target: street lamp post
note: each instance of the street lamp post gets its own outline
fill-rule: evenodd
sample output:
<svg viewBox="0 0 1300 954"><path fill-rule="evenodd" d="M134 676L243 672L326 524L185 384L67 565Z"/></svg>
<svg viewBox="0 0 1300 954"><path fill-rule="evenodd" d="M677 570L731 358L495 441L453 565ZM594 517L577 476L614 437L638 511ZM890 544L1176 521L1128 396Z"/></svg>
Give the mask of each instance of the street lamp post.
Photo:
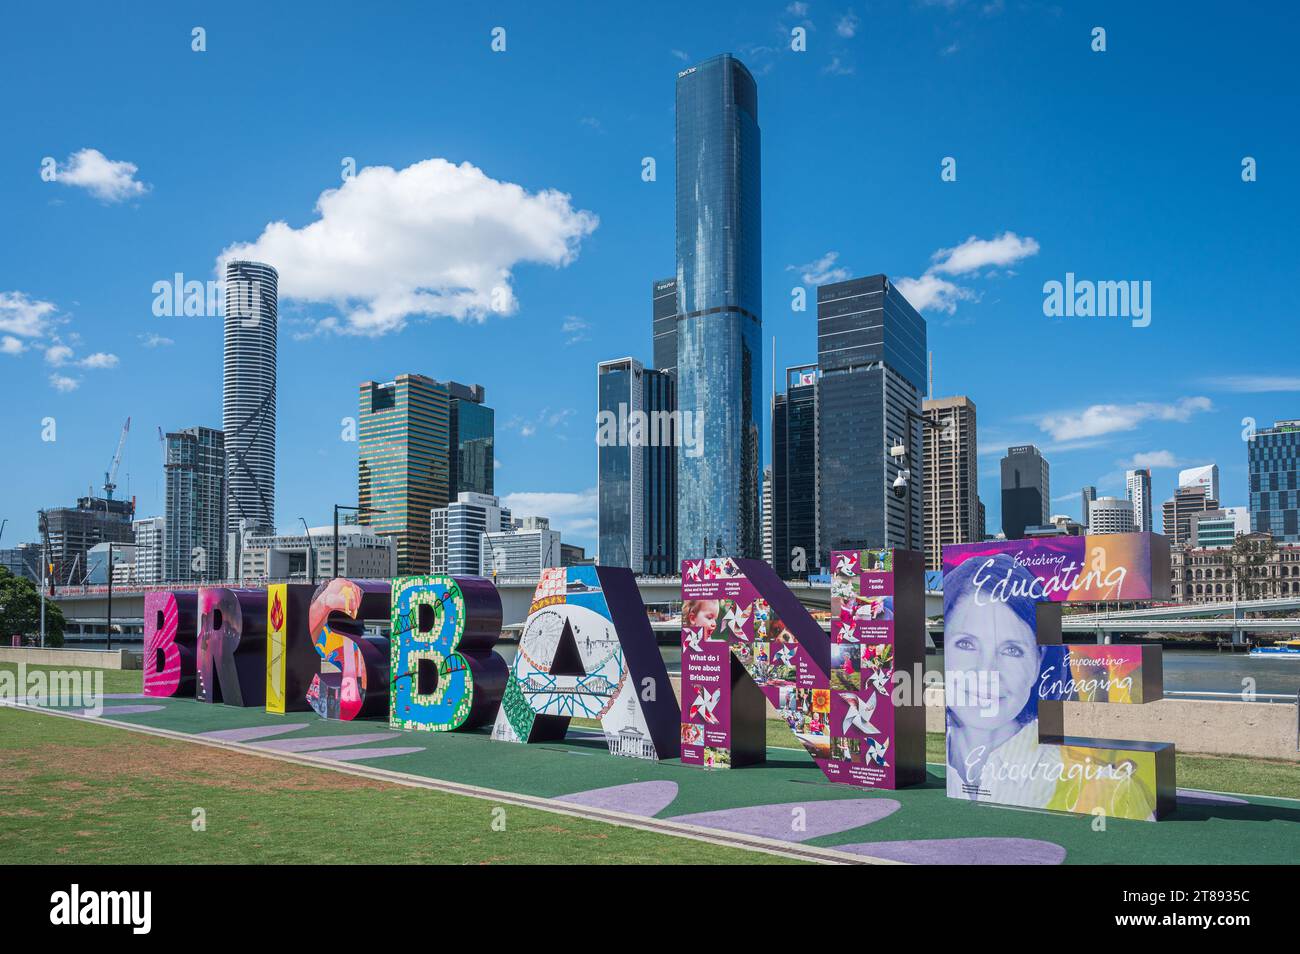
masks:
<svg viewBox="0 0 1300 954"><path fill-rule="evenodd" d="M314 543L311 536L310 531L304 517L299 516L304 528L308 543L307 559L311 585L314 587L316 582L316 564L314 552Z"/></svg>
<svg viewBox="0 0 1300 954"><path fill-rule="evenodd" d="M109 541L107 572L107 581L108 585L107 596L107 613L106 628L107 650L112 652L112 595L113 573L113 542Z"/></svg>

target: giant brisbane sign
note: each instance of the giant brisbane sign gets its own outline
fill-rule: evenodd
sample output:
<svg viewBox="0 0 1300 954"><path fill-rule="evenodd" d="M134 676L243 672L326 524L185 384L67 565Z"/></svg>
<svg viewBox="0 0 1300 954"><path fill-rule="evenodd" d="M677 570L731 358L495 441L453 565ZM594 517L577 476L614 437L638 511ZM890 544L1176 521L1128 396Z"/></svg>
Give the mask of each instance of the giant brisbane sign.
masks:
<svg viewBox="0 0 1300 954"><path fill-rule="evenodd" d="M1064 721L1064 703L1143 704L1163 697L1160 646L1065 646L1061 638L1061 606L1065 602L1167 599L1169 591L1169 544L1164 536L1142 533L992 542L944 547L944 645L948 797L967 800L1154 821L1175 808L1174 744L1067 736Z"/></svg>
<svg viewBox="0 0 1300 954"><path fill-rule="evenodd" d="M925 781L923 680L902 678L924 669L924 569L919 554L895 550L834 551L828 633L766 563L723 557L682 562L681 691L678 702L631 570L589 566L544 570L510 664L493 650L502 630L502 601L491 580L435 574L382 581L334 579L318 585L278 584L262 589L207 587L146 595L144 694L285 713L312 710L326 720L383 719L394 729L441 732L489 727L492 740L525 744L564 738L576 717L598 723L611 755L727 769L763 761L766 755L765 706L771 705L829 781L869 788L895 789ZM945 673L948 795L953 798L1140 819L1158 819L1174 806L1173 744L1069 737L1064 733L1065 702L1139 704L1162 698L1159 647L1065 646L1060 637L1062 602L1159 599L1168 593L1169 552L1163 536L1133 534L973 544L944 548Z"/></svg>

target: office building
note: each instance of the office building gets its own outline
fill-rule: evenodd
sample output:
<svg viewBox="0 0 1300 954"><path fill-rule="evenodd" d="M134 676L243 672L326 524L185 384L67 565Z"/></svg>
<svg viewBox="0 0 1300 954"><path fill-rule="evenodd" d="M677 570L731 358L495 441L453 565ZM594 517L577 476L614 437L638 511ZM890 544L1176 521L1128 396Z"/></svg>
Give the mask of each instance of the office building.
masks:
<svg viewBox="0 0 1300 954"><path fill-rule="evenodd" d="M1277 421L1272 428L1258 430L1247 444L1249 492L1249 505L1252 531L1270 533L1277 542L1300 542L1300 420Z"/></svg>
<svg viewBox="0 0 1300 954"><path fill-rule="evenodd" d="M480 575L492 578L515 578L538 579L542 568L561 566L563 557L559 531L551 530L547 518L528 517L515 519L515 527L509 531L483 534Z"/></svg>
<svg viewBox="0 0 1300 954"><path fill-rule="evenodd" d="M1006 539L1020 539L1024 534L1025 527L1047 525L1050 502L1050 475L1049 464L1035 445L1020 445L1008 448L1007 455L1001 459L1002 527Z"/></svg>
<svg viewBox="0 0 1300 954"><path fill-rule="evenodd" d="M1219 493L1219 469L1216 463L1180 470L1177 487L1199 487L1205 489L1207 497L1216 500L1221 499Z"/></svg>
<svg viewBox="0 0 1300 954"><path fill-rule="evenodd" d="M164 582L173 583L217 581L233 577L238 570L227 565L226 555L227 534L222 530L229 526L222 505L230 499L226 489L228 469L224 432L206 427L192 427L166 435L165 500L162 573Z"/></svg>
<svg viewBox="0 0 1300 954"><path fill-rule="evenodd" d="M978 493L978 454L976 404L965 396L953 396L922 401L923 414L931 422L924 432L925 450L924 541L927 570L942 570L942 547L981 541L983 530Z"/></svg>
<svg viewBox="0 0 1300 954"><path fill-rule="evenodd" d="M1151 475L1149 468L1130 469L1126 473L1126 498L1132 503L1133 517L1133 528L1135 532L1152 532L1153 524L1153 505Z"/></svg>
<svg viewBox="0 0 1300 954"><path fill-rule="evenodd" d="M485 389L481 384L466 385L451 381L444 384L449 396L448 499L453 500L463 492L490 495L494 494L494 409L485 404Z"/></svg>
<svg viewBox="0 0 1300 954"><path fill-rule="evenodd" d="M1251 552L1251 559L1243 559L1229 546L1175 548L1171 554L1171 597L1177 603L1201 603L1230 602L1234 600L1277 599L1300 595L1300 545L1277 542L1267 534L1252 532L1237 538Z"/></svg>
<svg viewBox="0 0 1300 954"><path fill-rule="evenodd" d="M1090 531L1080 522L1075 520L1067 515L1052 515L1047 523L1037 526L1026 526L1024 530L1024 537L1028 539L1063 536L1081 536Z"/></svg>
<svg viewBox="0 0 1300 954"><path fill-rule="evenodd" d="M133 524L135 544L135 578L141 585L153 585L166 582L164 570L165 548L165 533L166 519L162 515L157 517L137 519Z"/></svg>
<svg viewBox="0 0 1300 954"><path fill-rule="evenodd" d="M407 373L383 384L368 380L360 385L358 490L359 522L368 526L377 534L394 537L397 547L397 575L425 574L430 566L431 513L435 507L445 507L449 501L450 447L450 396L447 386L422 375Z"/></svg>
<svg viewBox="0 0 1300 954"><path fill-rule="evenodd" d="M627 567L639 574L665 575L676 572L674 492L676 477L677 416L673 412L674 379L666 372L645 368L635 358L625 357L598 364L598 461L598 554L601 565Z"/></svg>
<svg viewBox="0 0 1300 954"><path fill-rule="evenodd" d="M819 521L818 440L818 370L816 364L786 368L785 391L774 396L772 429L771 508L771 564L782 579L805 578L819 569L818 525Z"/></svg>
<svg viewBox="0 0 1300 954"><path fill-rule="evenodd" d="M42 574L41 564L42 560L42 549L40 544L28 543L11 548L0 549L0 566L7 570L15 576L24 577L39 584Z"/></svg>
<svg viewBox="0 0 1300 954"><path fill-rule="evenodd" d="M773 497L773 471L771 466L766 466L763 472L762 495L762 558L769 566L773 565L772 551L773 545L772 537L773 521L772 517Z"/></svg>
<svg viewBox="0 0 1300 954"><path fill-rule="evenodd" d="M273 532L275 527L275 504L277 371L278 273L271 265L246 261L229 261L225 267L224 360L223 377L223 427L226 461L225 532L230 535L245 530L256 532Z"/></svg>
<svg viewBox="0 0 1300 954"><path fill-rule="evenodd" d="M47 544L47 560L53 567L52 576L57 585L81 584L88 573L86 554L94 546L102 542L133 543L134 539L131 524L134 514L134 504L130 501L109 499L103 497L88 496L78 498L75 507L54 508L38 512L38 526Z"/></svg>
<svg viewBox="0 0 1300 954"><path fill-rule="evenodd" d="M673 375L676 371L677 359L677 282L675 277L653 281L652 286L652 351L655 368Z"/></svg>
<svg viewBox="0 0 1300 954"><path fill-rule="evenodd" d="M1249 508L1241 507L1230 507L1191 514L1188 544L1196 548L1205 549L1214 549L1232 546L1238 536L1251 533Z"/></svg>
<svg viewBox="0 0 1300 954"><path fill-rule="evenodd" d="M830 550L892 547L921 551L923 545L925 469L921 405L926 386L926 322L888 279L880 274L818 287L818 420L819 538L820 566L829 566ZM908 478L901 494L894 493L895 481L906 472Z"/></svg>
<svg viewBox="0 0 1300 954"><path fill-rule="evenodd" d="M1172 547L1188 545L1192 541L1191 530L1191 519L1194 514L1218 509L1218 501L1208 496L1206 485L1197 485L1177 488L1173 497L1163 504L1163 532L1169 539Z"/></svg>
<svg viewBox="0 0 1300 954"><path fill-rule="evenodd" d="M136 557L136 548L133 544L108 542L98 544L88 550L86 564L88 569L84 582L88 585L106 585L111 575L114 583L136 583L134 569Z"/></svg>
<svg viewBox="0 0 1300 954"><path fill-rule="evenodd" d="M1083 527L1087 528L1088 524L1090 503L1097 499L1097 491L1095 486L1085 485L1082 490L1082 509L1081 522Z"/></svg>
<svg viewBox="0 0 1300 954"><path fill-rule="evenodd" d="M1090 503L1087 530L1089 534L1135 533L1135 510L1133 500L1111 496L1101 496Z"/></svg>
<svg viewBox="0 0 1300 954"><path fill-rule="evenodd" d="M727 53L679 72L676 85L676 252L677 404L684 428L703 422L703 452L677 454L678 557L720 556L761 557L760 496L762 408L762 332L760 154L757 87L747 67Z"/></svg>
<svg viewBox="0 0 1300 954"><path fill-rule="evenodd" d="M394 538L378 535L361 525L341 523L338 529L338 568L334 566L334 538L332 525L311 528L302 533L251 534L245 537L240 556L239 579L243 584L262 585L269 581L303 582L328 580L337 576L355 579L390 579L396 575L397 547Z"/></svg>
<svg viewBox="0 0 1300 954"><path fill-rule="evenodd" d="M482 564L482 537L484 533L509 532L513 527L511 511L502 505L496 496L464 492L445 507L434 509L431 514L431 561L430 572L457 575L479 575Z"/></svg>

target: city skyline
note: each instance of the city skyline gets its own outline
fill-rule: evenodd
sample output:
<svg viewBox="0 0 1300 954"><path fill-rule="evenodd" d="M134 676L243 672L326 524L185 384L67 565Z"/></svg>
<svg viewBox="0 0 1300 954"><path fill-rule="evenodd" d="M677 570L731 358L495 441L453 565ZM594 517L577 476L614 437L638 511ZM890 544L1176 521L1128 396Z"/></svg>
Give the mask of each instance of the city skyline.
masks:
<svg viewBox="0 0 1300 954"><path fill-rule="evenodd" d="M356 126L375 81L359 75L326 110L307 110L320 131L276 157L202 156L190 141L162 134L102 92L75 103L76 76L49 76L48 98L66 111L18 109L3 170L12 219L0 292L0 333L10 409L3 436L26 466L7 481L5 548L37 539L35 510L70 505L105 469L122 416L135 415L117 495L138 497L137 519L165 514L156 431L221 425L220 319L156 315L156 282L213 281L217 262L236 253L280 269L279 441L274 477L279 530L301 514L322 525L333 502L355 502L357 446L341 439L360 382L408 372L484 383L497 410L497 489L516 513L549 516L567 540L595 550L595 409L589 371L600 358L626 354L652 363L645 286L673 268L673 77L720 51L732 50L755 72L764 108L762 311L777 350L759 365L762 461L771 460L766 369L815 360L815 286L839 278L888 273L927 320L936 367L935 396L966 394L980 405L980 484L990 530L1000 525L996 462L1010 445L1036 443L1050 461L1057 488L1097 485L1100 496L1123 496L1126 470L1151 467L1153 503L1170 499L1180 468L1219 463L1224 507L1248 505L1246 418L1261 429L1300 416L1300 385L1282 347L1258 350L1250 335L1291 336L1290 325L1267 318L1288 302L1285 268L1262 253L1290 235L1285 209L1296 193L1280 165L1294 134L1271 126L1262 104L1211 120L1239 154L1206 151L1190 126L1231 95L1183 69L1158 138L1124 115L1091 124L1079 158L1042 147L1078 120L1044 113L1045 91L998 89L1042 134L1026 143L1008 128L976 130L952 102L925 116L926 92L881 79L909 57L934 66L927 93L953 89L1002 51L1014 48L1063 111L1087 116L1093 93L1053 85L1051 57L1074 56L1109 91L1151 71L1124 43L1087 61L1088 21L1078 15L968 18L906 8L882 13L901 41L875 65L858 34L839 36L830 8L812 7L809 52L768 52L798 19L779 6L725 18L703 11L679 33L654 26L624 70L602 70L613 58L580 22L565 36L522 7L504 17L512 43L492 60L486 21L454 16L421 53L397 40L399 69L467 71L479 81L466 106L437 106L438 135L419 130L435 112L408 113L403 98ZM471 247L486 268L507 274L508 307L500 314L442 295L403 315L427 276L363 267L335 269L352 284L333 285L300 256L301 235L315 223L385 225L364 201L448 178L498 197L522 186L521 208L552 230L560 248L526 248L504 261ZM235 12L204 17L211 42L204 54L189 50L189 25L171 17L128 35L105 19L95 41L68 37L90 72L105 56L94 44L163 57L183 99L230 82L264 43L240 30ZM1067 277L1153 282L1152 323L1044 316L1042 286ZM564 135L520 157L519 140L543 141L525 90L502 130L475 112L537 66L540 38L552 66L558 46L598 62L552 69L550 99L575 103ZM883 87L902 127L871 154L838 155L864 140L842 131L809 157L809 133L876 94ZM1251 55L1231 23L1217 41L1240 81L1270 95L1278 59ZM1154 39L1168 62L1190 64L1195 31L1173 21ZM286 116L244 116L225 133L251 147ZM0 70L31 70L52 39L39 37ZM1112 38L1134 31L1141 12L1107 11ZM1227 277L1219 301L1186 276L1202 271ZM1078 361L1078 391L1063 390L1053 364ZM304 46L338 41L334 26L310 24ZM46 182L37 175L44 156L56 158L65 180ZM1222 335L1224 304L1239 305L1238 335ZM1259 156L1260 181L1241 181L1241 157ZM790 311L792 285L804 287L812 302L804 313ZM1076 510L1077 490L1051 499L1050 513ZM957 157L957 181L940 180L943 157ZM1192 192L1199 199L1196 219L1175 209ZM656 158L657 180L641 179L643 156ZM1092 189L1060 189L1086 171ZM868 206L879 230L854 227ZM341 336L335 328L385 330L385 334ZM342 181L338 170L352 156L358 175ZM57 439L41 440L44 419L56 421ZM1130 210L1119 227L1100 208ZM566 202L530 203L553 188ZM319 76L320 65L304 58L305 77ZM471 291L497 287L476 277Z"/></svg>

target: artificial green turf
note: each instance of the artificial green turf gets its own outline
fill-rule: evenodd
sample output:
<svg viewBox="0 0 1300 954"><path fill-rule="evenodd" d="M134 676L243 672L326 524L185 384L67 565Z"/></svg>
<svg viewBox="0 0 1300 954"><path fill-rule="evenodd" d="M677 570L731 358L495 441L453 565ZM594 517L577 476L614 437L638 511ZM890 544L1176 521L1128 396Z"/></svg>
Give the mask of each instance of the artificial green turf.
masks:
<svg viewBox="0 0 1300 954"><path fill-rule="evenodd" d="M0 710L0 859L9 863L360 863L737 864L783 862L788 859L483 800L359 779L326 770L287 764L25 711ZM206 830L194 831L194 809L203 809Z"/></svg>

